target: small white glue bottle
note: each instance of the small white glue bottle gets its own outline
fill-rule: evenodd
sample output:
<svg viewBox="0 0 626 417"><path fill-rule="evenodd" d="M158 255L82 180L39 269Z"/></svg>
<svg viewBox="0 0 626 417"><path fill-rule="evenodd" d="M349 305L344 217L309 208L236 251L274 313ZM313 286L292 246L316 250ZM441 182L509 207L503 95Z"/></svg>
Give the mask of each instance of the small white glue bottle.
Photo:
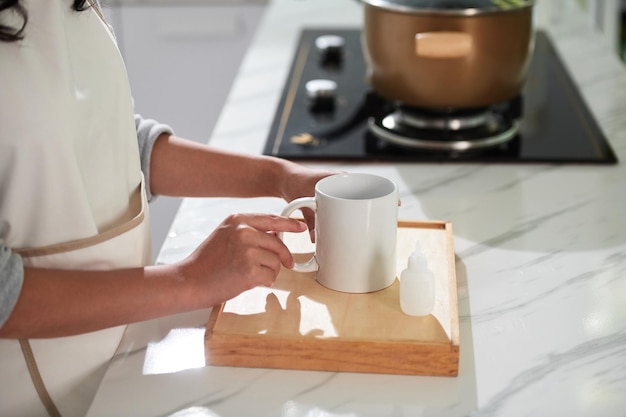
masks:
<svg viewBox="0 0 626 417"><path fill-rule="evenodd" d="M416 241L415 248L408 260L408 267L400 274L400 303L401 309L405 314L413 316L425 316L430 314L434 307L435 295L435 280L433 272L429 269L427 260L421 250L419 241Z"/></svg>

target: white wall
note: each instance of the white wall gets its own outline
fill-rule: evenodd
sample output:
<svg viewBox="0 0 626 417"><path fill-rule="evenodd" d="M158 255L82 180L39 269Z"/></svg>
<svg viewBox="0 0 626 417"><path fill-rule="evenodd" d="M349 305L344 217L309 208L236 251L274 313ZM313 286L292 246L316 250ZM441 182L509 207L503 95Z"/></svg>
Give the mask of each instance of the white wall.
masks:
<svg viewBox="0 0 626 417"><path fill-rule="evenodd" d="M233 1L229 2L190 0L102 0L104 12L115 31L128 71L136 112L145 117L156 119L173 127L177 135L203 143L207 142L221 111L246 50L255 32L267 1ZM155 260L182 199L162 196L150 205L152 221L153 253Z"/></svg>

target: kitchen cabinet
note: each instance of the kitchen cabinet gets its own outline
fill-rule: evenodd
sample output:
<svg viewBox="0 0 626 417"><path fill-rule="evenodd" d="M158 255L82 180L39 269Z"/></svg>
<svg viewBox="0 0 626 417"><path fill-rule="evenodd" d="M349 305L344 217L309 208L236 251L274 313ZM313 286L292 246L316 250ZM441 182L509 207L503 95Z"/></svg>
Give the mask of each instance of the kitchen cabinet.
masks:
<svg viewBox="0 0 626 417"><path fill-rule="evenodd" d="M619 42L620 56L622 57L622 61L626 62L626 0L622 0L622 3L620 9L619 32Z"/></svg>
<svg viewBox="0 0 626 417"><path fill-rule="evenodd" d="M541 1L536 3L537 16L539 23L549 25L558 24L564 14L563 10L573 6L577 7L585 14L589 24L594 31L601 34L607 44L615 53L621 57L624 55L623 32L624 19L623 15L626 8L626 0L577 0L575 3L567 0L552 0L550 1Z"/></svg>
<svg viewBox="0 0 626 417"><path fill-rule="evenodd" d="M621 23L620 14L620 10L622 6L622 0L588 0L588 11L593 27L603 35L612 49L618 54L620 53L620 27Z"/></svg>
<svg viewBox="0 0 626 417"><path fill-rule="evenodd" d="M207 142L226 99L244 54L253 36L265 6L265 2L240 2L160 1L156 2L112 0L102 2L105 14L115 31L118 43L127 67L137 114L171 125L177 135L203 143ZM181 199L168 197L160 197L150 205L153 229L153 252L157 254L166 236Z"/></svg>

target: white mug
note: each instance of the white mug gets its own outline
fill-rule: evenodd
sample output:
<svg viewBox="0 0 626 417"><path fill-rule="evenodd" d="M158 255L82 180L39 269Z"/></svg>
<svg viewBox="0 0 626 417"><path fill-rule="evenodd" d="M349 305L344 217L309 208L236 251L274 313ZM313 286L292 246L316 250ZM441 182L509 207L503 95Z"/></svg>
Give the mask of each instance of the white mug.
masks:
<svg viewBox="0 0 626 417"><path fill-rule="evenodd" d="M330 176L321 180L316 184L314 197L305 197L294 200L283 209L282 216L288 216L297 209L309 208L315 211L315 255L305 263L296 263L294 270L302 272L310 272L317 271L317 281L325 287L342 292L355 293L364 293L376 291L386 288L394 282L396 273L396 245L398 206L398 187L394 182L386 178L370 174L356 173L349 173Z"/></svg>

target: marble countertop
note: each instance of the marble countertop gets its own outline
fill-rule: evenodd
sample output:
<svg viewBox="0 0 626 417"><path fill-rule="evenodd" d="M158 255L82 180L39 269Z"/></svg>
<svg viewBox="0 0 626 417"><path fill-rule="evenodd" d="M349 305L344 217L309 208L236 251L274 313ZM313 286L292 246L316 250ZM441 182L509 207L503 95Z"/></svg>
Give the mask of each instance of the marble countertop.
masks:
<svg viewBox="0 0 626 417"><path fill-rule="evenodd" d="M399 184L402 201L399 218L410 220L448 220L453 222L460 318L460 372L457 378L256 369L204 366L204 328L210 309L130 325L89 411L89 417L118 415L147 416L374 416L622 416L626 407L626 203L626 69L598 34L588 28L588 19L571 7L574 2L558 2L563 7L548 20L547 29L621 163L607 166L561 164L489 165L473 163L439 164L336 164L331 167L348 171L371 172L391 178ZM213 146L249 153L261 153L287 75L300 29L304 26L358 26L361 22L360 6L353 0L277 0L271 1L210 142ZM254 211L278 214L285 203L275 198L226 199L185 199L157 261L166 264L186 257L230 212Z"/></svg>

